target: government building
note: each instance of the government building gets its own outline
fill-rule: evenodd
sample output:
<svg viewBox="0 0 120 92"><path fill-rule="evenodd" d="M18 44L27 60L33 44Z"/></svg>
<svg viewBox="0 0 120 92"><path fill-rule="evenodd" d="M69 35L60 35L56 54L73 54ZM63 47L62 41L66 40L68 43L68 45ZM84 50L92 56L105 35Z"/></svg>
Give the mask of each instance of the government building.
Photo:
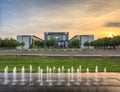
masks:
<svg viewBox="0 0 120 92"><path fill-rule="evenodd" d="M69 46L69 33L67 32L45 32L44 35L44 39L45 43L49 40L54 39L56 42L56 46L54 47L59 48L68 48Z"/></svg>
<svg viewBox="0 0 120 92"><path fill-rule="evenodd" d="M83 49L87 49L89 47L84 46L84 43L88 41L89 42L95 41L94 40L94 35L76 35L68 41L71 42L71 41L76 39L80 40L80 48ZM89 49L93 49L95 47L90 46Z"/></svg>
<svg viewBox="0 0 120 92"><path fill-rule="evenodd" d="M21 43L22 42L26 43L25 44L22 48L22 46L18 46L17 49L29 49L31 45L33 42L34 41L36 40L37 42L37 40L42 41L44 41L42 39L34 35L17 35L17 41Z"/></svg>
<svg viewBox="0 0 120 92"><path fill-rule="evenodd" d="M33 42L33 41L38 40L44 43L44 48L49 48L46 46L46 42L52 39L56 40L55 41L55 45L54 48L69 48L69 43L74 40L76 39L80 40L80 47L81 49L85 49L90 48L88 49L92 49L95 47L89 46L90 47L84 46L84 43L88 41L89 42L95 41L94 40L94 35L76 35L72 38L69 40L69 32L44 32L44 40L43 40L40 38L36 36L32 35L17 35L17 41L21 43L22 42L26 43L25 44L22 48L22 46L18 46L17 49L29 49L31 45Z"/></svg>

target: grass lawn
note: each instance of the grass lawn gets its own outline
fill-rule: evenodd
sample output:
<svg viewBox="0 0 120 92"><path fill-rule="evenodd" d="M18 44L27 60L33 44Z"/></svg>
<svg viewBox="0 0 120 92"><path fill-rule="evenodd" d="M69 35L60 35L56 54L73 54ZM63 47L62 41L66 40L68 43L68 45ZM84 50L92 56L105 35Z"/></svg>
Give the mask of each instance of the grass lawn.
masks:
<svg viewBox="0 0 120 92"><path fill-rule="evenodd" d="M96 64L97 66L98 64L99 70L100 71L102 72L105 66L107 69L107 71L112 72L120 72L120 57L46 57L42 56L44 57L36 56L10 56L0 55L0 72L3 72L6 65L7 66L9 67L9 72L12 72L13 67L17 66L17 71L20 72L21 72L22 65L23 66L25 67L25 71L28 72L29 72L29 65L32 65L33 69L33 72L37 72L38 66L39 66L44 69L44 72L46 72L46 66L48 66L52 68L55 66L56 67L58 67L65 66L65 70L66 72L68 67L69 69L72 65L75 69L75 70L80 66L78 65L82 65L82 72L85 72L87 67L89 68L91 72L94 72Z"/></svg>

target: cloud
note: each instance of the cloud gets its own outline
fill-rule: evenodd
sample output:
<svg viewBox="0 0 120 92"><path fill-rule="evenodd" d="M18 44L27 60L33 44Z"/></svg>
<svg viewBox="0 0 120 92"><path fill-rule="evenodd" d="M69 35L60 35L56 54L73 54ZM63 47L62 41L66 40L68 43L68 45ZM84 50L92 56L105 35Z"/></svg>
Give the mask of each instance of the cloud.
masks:
<svg viewBox="0 0 120 92"><path fill-rule="evenodd" d="M67 31L71 33L82 34L86 33L88 34L92 34L97 28L97 32L98 31L104 32L104 28L106 23L108 23L108 21L120 21L120 4L119 6L120 0L2 0L3 2L2 7L2 34L7 35L6 32L8 32L13 34L11 35L24 34L34 34L40 36L41 36L41 33L43 38L43 32L56 31L62 31L66 32ZM69 34L72 36L73 36L73 34ZM5 31L4 34L3 31L4 31Z"/></svg>
<svg viewBox="0 0 120 92"><path fill-rule="evenodd" d="M105 24L105 27L120 27L120 22L109 22Z"/></svg>
<svg viewBox="0 0 120 92"><path fill-rule="evenodd" d="M89 13L90 12L97 12L95 11L103 12L101 11L105 12L110 10L114 10L115 9L120 8L119 4L120 2L120 0L88 0L88 3L86 5Z"/></svg>

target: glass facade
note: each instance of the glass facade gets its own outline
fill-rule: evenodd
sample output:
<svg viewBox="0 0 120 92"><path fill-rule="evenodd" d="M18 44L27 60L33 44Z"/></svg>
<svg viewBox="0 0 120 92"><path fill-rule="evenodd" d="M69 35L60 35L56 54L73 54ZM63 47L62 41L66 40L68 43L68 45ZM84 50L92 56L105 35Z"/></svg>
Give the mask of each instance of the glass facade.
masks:
<svg viewBox="0 0 120 92"><path fill-rule="evenodd" d="M45 42L49 41L47 40L55 39L56 43L56 46L54 47L59 48L68 48L69 44L69 33L67 32L45 32L44 35Z"/></svg>

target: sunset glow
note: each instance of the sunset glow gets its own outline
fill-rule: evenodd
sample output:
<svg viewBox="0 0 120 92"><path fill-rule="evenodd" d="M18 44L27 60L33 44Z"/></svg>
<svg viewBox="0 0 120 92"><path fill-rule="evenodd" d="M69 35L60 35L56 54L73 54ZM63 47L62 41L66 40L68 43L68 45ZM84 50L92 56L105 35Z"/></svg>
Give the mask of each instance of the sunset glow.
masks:
<svg viewBox="0 0 120 92"><path fill-rule="evenodd" d="M113 38L114 35L115 34L111 33L107 36Z"/></svg>
<svg viewBox="0 0 120 92"><path fill-rule="evenodd" d="M0 0L1 7L1 11L0 20L2 20L0 28L0 37L16 37L16 35L35 35L41 38L44 38L44 32L69 32L70 38L71 38L75 35L85 35L83 34L89 35L93 34L95 37L95 39L103 37L112 37L112 35L120 35L120 0Z"/></svg>

